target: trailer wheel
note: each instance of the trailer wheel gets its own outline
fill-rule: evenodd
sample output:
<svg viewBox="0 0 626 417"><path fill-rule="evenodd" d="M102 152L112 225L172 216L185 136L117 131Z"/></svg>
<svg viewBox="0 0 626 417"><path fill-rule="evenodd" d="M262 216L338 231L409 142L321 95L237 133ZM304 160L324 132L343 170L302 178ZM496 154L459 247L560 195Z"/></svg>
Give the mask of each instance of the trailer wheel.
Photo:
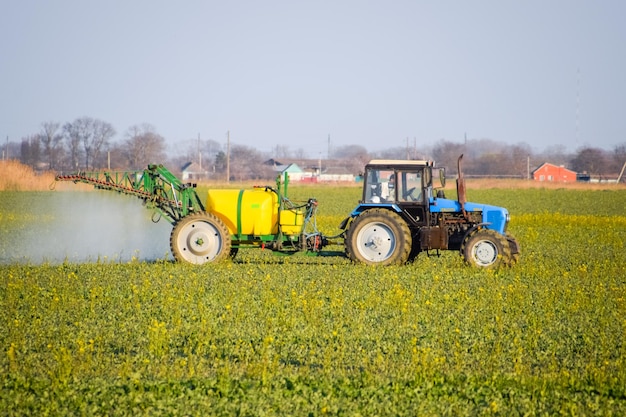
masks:
<svg viewBox="0 0 626 417"><path fill-rule="evenodd" d="M223 221L213 214L209 213L199 212L185 217L176 223L171 233L170 241L172 253L176 260L193 264L202 264L210 262L217 262L226 258L231 252L231 240L229 232Z"/></svg>
<svg viewBox="0 0 626 417"><path fill-rule="evenodd" d="M511 264L511 256L508 242L505 237L495 231L487 229L481 229L469 235L466 239L463 246L462 253L466 262L473 266L485 268L502 266Z"/></svg>
<svg viewBox="0 0 626 417"><path fill-rule="evenodd" d="M373 265L383 265L402 264L406 263L411 252L412 241L410 231L407 224L397 213L384 209L370 209L357 216L352 222L347 232L345 242L346 254L353 261Z"/></svg>

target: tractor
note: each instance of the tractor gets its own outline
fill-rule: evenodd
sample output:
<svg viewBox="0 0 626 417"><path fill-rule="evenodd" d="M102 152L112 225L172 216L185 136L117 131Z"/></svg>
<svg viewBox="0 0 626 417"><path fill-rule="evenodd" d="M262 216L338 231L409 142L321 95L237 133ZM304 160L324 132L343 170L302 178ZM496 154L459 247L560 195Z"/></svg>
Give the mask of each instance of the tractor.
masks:
<svg viewBox="0 0 626 417"><path fill-rule="evenodd" d="M505 231L510 218L507 209L465 201L465 184L461 169L461 154L457 184L458 200L445 199L445 171L435 167L433 161L372 160L365 167L362 200L339 226L340 232L335 236L325 236L317 228L316 220L317 200L311 198L302 203L293 202L287 196L289 180L286 174L277 178L275 186L264 186L247 189L209 189L205 205L195 190L195 184L184 183L162 165L149 165L144 171L128 172L83 172L56 176L56 180L88 183L96 188L137 196L150 209L154 210L153 221L164 218L173 225L170 237L171 252L176 260L193 264L205 264L235 257L240 248L263 248L285 254L303 253L318 255L335 239L343 239L345 254L353 262L374 265L399 265L411 261L422 251L458 250L469 264L480 267L508 266L516 262L520 254L518 242ZM437 177L441 190L433 186L433 173Z"/></svg>
<svg viewBox="0 0 626 417"><path fill-rule="evenodd" d="M462 154L458 159L457 200L446 199L443 190L445 186L445 170L434 166L432 161L371 160L365 167L362 199L350 215L341 223L340 228L345 231L344 242L347 256L353 261L373 265L402 264L413 260L421 251L458 250L468 264L479 267L489 267L503 265L510 266L518 260L520 251L518 242L506 231L510 216L506 208L466 202L465 182L461 166ZM432 185L436 181L441 186L439 190Z"/></svg>

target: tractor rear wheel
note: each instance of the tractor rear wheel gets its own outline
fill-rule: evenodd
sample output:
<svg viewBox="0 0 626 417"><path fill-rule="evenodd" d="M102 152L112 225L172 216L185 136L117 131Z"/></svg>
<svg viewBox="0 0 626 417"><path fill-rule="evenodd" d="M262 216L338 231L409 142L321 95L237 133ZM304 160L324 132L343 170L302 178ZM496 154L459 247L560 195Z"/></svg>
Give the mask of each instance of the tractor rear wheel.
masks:
<svg viewBox="0 0 626 417"><path fill-rule="evenodd" d="M510 248L506 237L492 230L486 229L479 229L468 236L465 241L463 246L462 253L466 262L473 266L485 268L496 267L503 265L509 265L511 262Z"/></svg>
<svg viewBox="0 0 626 417"><path fill-rule="evenodd" d="M346 254L353 261L373 265L389 265L406 263L411 252L412 240L409 228L405 221L397 213L384 209L371 209L362 213L353 220L347 232L345 243Z"/></svg>
<svg viewBox="0 0 626 417"><path fill-rule="evenodd" d="M170 242L172 253L176 260L196 264L202 264L210 262L217 262L226 258L231 253L231 239L228 229L221 219L211 213L200 212L185 217L176 223L171 233Z"/></svg>

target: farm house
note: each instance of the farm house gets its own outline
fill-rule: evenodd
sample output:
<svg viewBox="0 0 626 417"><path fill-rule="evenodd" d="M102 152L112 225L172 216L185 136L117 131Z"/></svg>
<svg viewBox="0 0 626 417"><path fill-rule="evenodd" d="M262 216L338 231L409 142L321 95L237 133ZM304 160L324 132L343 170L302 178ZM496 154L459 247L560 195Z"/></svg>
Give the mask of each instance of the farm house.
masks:
<svg viewBox="0 0 626 417"><path fill-rule="evenodd" d="M208 172L201 167L199 163L193 162L188 162L181 168L182 174L182 180L184 181L204 179L208 178Z"/></svg>
<svg viewBox="0 0 626 417"><path fill-rule="evenodd" d="M575 182L577 178L577 173L564 167L563 165L558 166L553 164L548 163L544 163L531 173L535 181L562 182Z"/></svg>

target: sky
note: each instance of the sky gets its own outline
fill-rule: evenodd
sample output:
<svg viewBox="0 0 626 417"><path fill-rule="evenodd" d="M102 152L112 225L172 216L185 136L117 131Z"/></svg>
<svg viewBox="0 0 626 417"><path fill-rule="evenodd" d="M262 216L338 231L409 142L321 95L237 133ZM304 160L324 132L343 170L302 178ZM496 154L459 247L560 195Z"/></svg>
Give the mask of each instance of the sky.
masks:
<svg viewBox="0 0 626 417"><path fill-rule="evenodd" d="M70 122L84 115L111 123L117 131L116 140L121 140L129 127L149 123L174 147L198 136L225 144L228 134L232 143L268 152L278 146L305 151L311 158L323 155L331 148L359 144L371 151L416 144L417 148L435 146L439 140L489 139L513 145L524 143L538 151L562 144L572 151L585 145L609 149L626 142L626 4L623 0L475 0L471 1L379 0L257 1L191 0L171 1L155 0L0 0L0 140L16 141L40 131L42 122Z"/></svg>

